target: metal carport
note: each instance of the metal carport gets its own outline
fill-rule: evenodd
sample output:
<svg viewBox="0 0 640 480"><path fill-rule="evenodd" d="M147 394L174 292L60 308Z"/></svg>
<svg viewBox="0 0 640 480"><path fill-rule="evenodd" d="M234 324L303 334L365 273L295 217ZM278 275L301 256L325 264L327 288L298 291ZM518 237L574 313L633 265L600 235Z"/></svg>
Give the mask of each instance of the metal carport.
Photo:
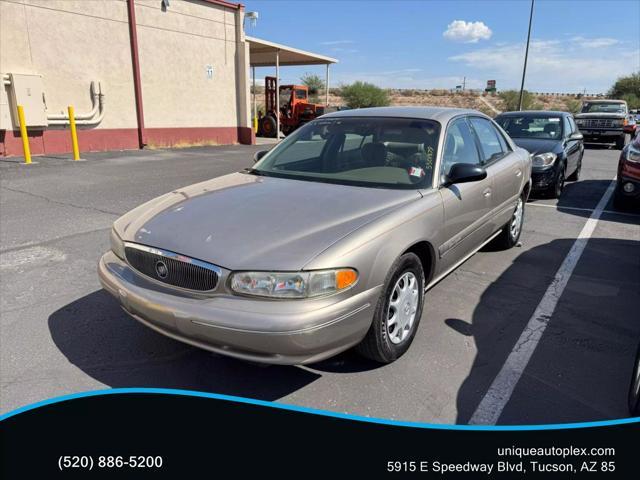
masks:
<svg viewBox="0 0 640 480"><path fill-rule="evenodd" d="M328 106L329 88L329 68L330 64L339 62L337 59L322 55L298 49L284 45L260 39L254 37L246 36L245 38L249 45L249 53L250 59L249 63L252 69L253 87L252 101L253 103L253 119L257 118L256 87L256 67L275 67L278 87L276 90L276 105L279 105L279 70L280 66L326 65L326 76L325 87L326 93L326 103ZM280 119L278 114L276 117L276 126L277 138L279 138L280 132Z"/></svg>

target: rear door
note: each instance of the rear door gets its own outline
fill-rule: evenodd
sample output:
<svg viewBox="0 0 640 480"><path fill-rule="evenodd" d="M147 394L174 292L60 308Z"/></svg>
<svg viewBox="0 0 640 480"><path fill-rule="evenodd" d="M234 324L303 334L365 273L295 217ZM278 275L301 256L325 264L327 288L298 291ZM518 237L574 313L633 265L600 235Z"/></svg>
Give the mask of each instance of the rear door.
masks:
<svg viewBox="0 0 640 480"><path fill-rule="evenodd" d="M440 169L440 185L439 192L442 199L444 211L444 221L442 243L437 247L440 260L439 274L447 271L478 247L492 233L488 221L492 205L493 176L489 173L483 181L446 185L447 176L453 164L457 163L482 164L477 142L466 117L458 117L449 123L445 136L444 147Z"/></svg>
<svg viewBox="0 0 640 480"><path fill-rule="evenodd" d="M482 160L488 173L493 177L493 189L490 221L492 225L492 230L496 231L509 221L513 213L514 208L521 191L523 178L523 163L519 156L512 151L502 134L491 121L483 117L471 117L470 122L479 142Z"/></svg>

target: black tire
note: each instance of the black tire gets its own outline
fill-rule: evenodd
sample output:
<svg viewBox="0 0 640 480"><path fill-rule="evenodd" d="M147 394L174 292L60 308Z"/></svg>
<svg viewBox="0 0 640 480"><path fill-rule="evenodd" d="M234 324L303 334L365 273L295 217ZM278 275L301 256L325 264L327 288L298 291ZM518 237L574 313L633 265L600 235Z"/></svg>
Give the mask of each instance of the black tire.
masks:
<svg viewBox="0 0 640 480"><path fill-rule="evenodd" d="M268 116L263 117L261 121L260 129L262 136L267 137L276 137L276 133L277 125L276 119L271 115L266 115Z"/></svg>
<svg viewBox="0 0 640 480"><path fill-rule="evenodd" d="M640 416L640 345L639 347L636 356L628 397L628 404L631 415L636 416Z"/></svg>
<svg viewBox="0 0 640 480"><path fill-rule="evenodd" d="M617 138L615 143L616 149L621 150L625 147L626 143L626 134L623 134L623 135Z"/></svg>
<svg viewBox="0 0 640 480"><path fill-rule="evenodd" d="M355 349L365 357L374 361L385 364L393 362L405 353L411 345L419 325L424 303L425 276L421 261L414 253L409 252L404 254L394 262L387 275L382 292L378 301L371 326L365 337ZM387 321L390 310L390 302L397 283L406 273L412 273L417 281L418 295L418 303L413 322L407 335L399 344L391 341L391 333L388 329Z"/></svg>
<svg viewBox="0 0 640 480"><path fill-rule="evenodd" d="M579 180L582 166L582 159L583 155L581 155L580 159L579 159L577 164L576 169L567 179L567 180L572 181L577 181Z"/></svg>
<svg viewBox="0 0 640 480"><path fill-rule="evenodd" d="M558 173L554 182L548 190L548 196L551 198L559 198L561 195L564 188L565 180L566 166L562 165L559 169Z"/></svg>
<svg viewBox="0 0 640 480"><path fill-rule="evenodd" d="M613 205L615 209L624 211L629 208L629 201L620 191L621 186L618 186L614 192L613 201Z"/></svg>
<svg viewBox="0 0 640 480"><path fill-rule="evenodd" d="M520 225L515 234L512 226L516 218L518 206L517 205L511 218L508 223L504 225L499 235L492 242L494 246L501 250L506 250L515 246L518 242L521 235L524 222L525 208L526 203L524 194L523 193L519 199L522 210L521 212Z"/></svg>

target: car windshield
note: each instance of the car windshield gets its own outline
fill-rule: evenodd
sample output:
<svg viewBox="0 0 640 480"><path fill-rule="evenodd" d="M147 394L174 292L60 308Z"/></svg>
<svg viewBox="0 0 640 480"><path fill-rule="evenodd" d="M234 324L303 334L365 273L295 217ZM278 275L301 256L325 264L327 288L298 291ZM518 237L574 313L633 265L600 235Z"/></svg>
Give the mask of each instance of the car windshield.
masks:
<svg viewBox="0 0 640 480"><path fill-rule="evenodd" d="M582 108L581 113L626 113L626 109L624 104L618 103L607 103L605 102L589 103L588 102L583 104Z"/></svg>
<svg viewBox="0 0 640 480"><path fill-rule="evenodd" d="M440 125L433 120L396 118L335 118L319 119L311 122L290 135L254 166L248 173L309 181L324 182L361 186L404 189L409 188L430 188L433 176L433 169L438 146Z"/></svg>
<svg viewBox="0 0 640 480"><path fill-rule="evenodd" d="M554 139L560 139L562 136L562 126L561 117L545 116L538 117L530 116L505 116L496 118L496 122L513 138L531 138Z"/></svg>

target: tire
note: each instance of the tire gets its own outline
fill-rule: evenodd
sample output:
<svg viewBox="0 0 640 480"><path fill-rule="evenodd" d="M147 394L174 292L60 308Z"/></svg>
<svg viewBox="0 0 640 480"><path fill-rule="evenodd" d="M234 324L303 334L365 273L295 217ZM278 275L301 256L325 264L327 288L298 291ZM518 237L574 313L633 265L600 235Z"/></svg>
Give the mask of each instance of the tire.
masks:
<svg viewBox="0 0 640 480"><path fill-rule="evenodd" d="M548 190L548 194L550 198L559 198L564 190L565 178L566 168L563 164L559 170L556 179L554 183Z"/></svg>
<svg viewBox="0 0 640 480"><path fill-rule="evenodd" d="M411 345L419 324L422 313L424 301L425 276L421 261L415 254L410 252L404 254L394 262L387 275L381 295L377 303L372 323L365 337L356 348L361 355L376 362L387 364L393 362L405 353ZM397 307L391 302L398 302ZM405 328L398 328L401 324ZM404 287L406 293L402 293ZM395 322L391 321L395 316Z"/></svg>
<svg viewBox="0 0 640 480"><path fill-rule="evenodd" d="M496 247L503 250L509 249L515 246L518 242L522 232L522 227L524 223L525 206L526 204L524 194L519 197L519 199L511 219L502 229L500 233L493 242Z"/></svg>
<svg viewBox="0 0 640 480"><path fill-rule="evenodd" d="M582 164L582 156L583 158L582 154L577 164L576 169L567 179L567 180L572 181L578 181L580 177L581 170Z"/></svg>
<svg viewBox="0 0 640 480"><path fill-rule="evenodd" d="M628 397L628 404L630 413L634 416L640 416L640 345L636 356L633 373L631 380Z"/></svg>
<svg viewBox="0 0 640 480"><path fill-rule="evenodd" d="M276 120L272 115L268 115L262 118L260 129L263 136L268 137L276 137L277 124Z"/></svg>
<svg viewBox="0 0 640 480"><path fill-rule="evenodd" d="M626 141L626 134L623 134L623 135L617 138L615 143L616 149L621 150L625 147Z"/></svg>
<svg viewBox="0 0 640 480"><path fill-rule="evenodd" d="M624 211L625 209L626 211L629 207L629 202L627 198L619 191L620 186L618 186L615 191L613 198L613 205L615 209Z"/></svg>

